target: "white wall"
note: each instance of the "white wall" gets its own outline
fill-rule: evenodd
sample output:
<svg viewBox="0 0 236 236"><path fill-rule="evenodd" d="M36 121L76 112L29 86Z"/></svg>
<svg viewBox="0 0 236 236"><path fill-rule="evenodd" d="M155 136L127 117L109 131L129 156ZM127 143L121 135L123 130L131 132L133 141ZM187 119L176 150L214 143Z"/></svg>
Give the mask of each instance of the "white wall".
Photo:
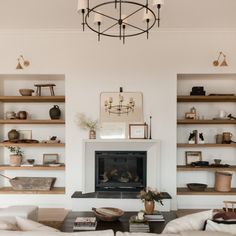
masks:
<svg viewBox="0 0 236 236"><path fill-rule="evenodd" d="M177 73L204 73L235 72L236 56L235 42L236 38L236 32L153 32L148 41L144 37L129 39L125 45L114 39L104 39L98 44L95 34L66 31L29 31L17 32L1 31L0 36L0 50L2 57L0 61L0 74L28 73L37 74L49 73L65 74L66 87L66 197L52 196L55 200L54 205L71 208L73 204L70 198L73 192L82 188L82 139L88 138L88 132L80 130L75 122L76 112L83 112L93 118L99 118L99 96L101 92L117 91L121 85L125 91L143 91L144 103L144 112L145 120L148 121L149 114L153 116L152 137L161 140L162 186L160 190L169 192L173 196L172 207L176 208L176 86ZM226 68L213 68L212 63L221 49L226 55L230 66ZM17 58L21 53L31 62L31 66L23 71L15 71ZM7 205L19 196L0 196L1 203ZM51 206L52 197L48 197L48 201L39 196L38 201L43 206ZM193 208L203 203L204 199L198 203L194 202ZM130 201L122 202L125 208ZM20 198L22 203L26 202L24 198ZM186 198L180 198L183 203ZM94 205L91 200L89 205ZM32 198L32 203L36 200Z"/></svg>

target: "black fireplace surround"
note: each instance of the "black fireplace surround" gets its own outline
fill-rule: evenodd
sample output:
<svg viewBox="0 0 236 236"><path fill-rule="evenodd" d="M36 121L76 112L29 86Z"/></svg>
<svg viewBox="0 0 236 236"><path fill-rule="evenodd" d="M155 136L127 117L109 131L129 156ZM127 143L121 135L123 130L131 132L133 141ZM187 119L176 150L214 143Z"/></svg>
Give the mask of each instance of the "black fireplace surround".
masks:
<svg viewBox="0 0 236 236"><path fill-rule="evenodd" d="M126 191L130 192L133 191L137 192L146 187L147 163L147 151L95 151L95 191Z"/></svg>

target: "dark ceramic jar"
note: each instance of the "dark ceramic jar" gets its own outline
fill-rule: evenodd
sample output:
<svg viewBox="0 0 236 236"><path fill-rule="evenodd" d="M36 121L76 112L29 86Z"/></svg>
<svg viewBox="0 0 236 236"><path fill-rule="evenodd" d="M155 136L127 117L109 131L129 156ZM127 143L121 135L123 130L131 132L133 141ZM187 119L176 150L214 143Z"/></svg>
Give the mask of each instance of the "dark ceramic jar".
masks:
<svg viewBox="0 0 236 236"><path fill-rule="evenodd" d="M27 112L25 111L20 111L17 113L17 117L20 119L27 119Z"/></svg>
<svg viewBox="0 0 236 236"><path fill-rule="evenodd" d="M61 111L58 105L54 105L49 111L50 118L53 119L60 119L61 113Z"/></svg>
<svg viewBox="0 0 236 236"><path fill-rule="evenodd" d="M17 131L14 129L13 129L9 131L8 134L8 139L10 140L19 139L19 135L20 136L18 131Z"/></svg>

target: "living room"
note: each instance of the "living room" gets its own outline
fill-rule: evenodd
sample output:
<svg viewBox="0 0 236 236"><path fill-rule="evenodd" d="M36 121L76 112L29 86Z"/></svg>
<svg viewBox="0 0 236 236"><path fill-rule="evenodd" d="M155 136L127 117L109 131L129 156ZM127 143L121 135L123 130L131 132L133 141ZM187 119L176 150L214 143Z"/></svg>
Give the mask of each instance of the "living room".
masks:
<svg viewBox="0 0 236 236"><path fill-rule="evenodd" d="M211 0L204 1L174 0L166 0L160 10L161 14L160 27L154 26L150 31L148 40L145 34L134 37L126 37L125 44L117 38L101 36L100 43L97 35L87 28L82 32L82 15L77 13L77 0L32 1L28 0L20 1L13 0L0 2L0 51L4 58L0 63L1 96L20 96L18 90L22 88L30 88L35 90L34 83L55 83L55 94L65 96L65 102L52 102L47 106L43 104L5 106L1 103L1 115L3 120L7 108L15 111L26 110L37 118L46 119L49 109L54 105L59 105L66 125L41 125L1 125L1 141L6 140L10 129L31 130L33 139L45 139L56 134L61 141L66 144L65 147L43 148L23 147L25 158L33 158L44 153L59 153L65 165L64 171L9 170L0 172L11 178L18 176L36 176L57 177L56 187L64 187L66 192L57 194L0 194L1 208L13 205L35 205L42 208L63 208L75 211L91 211L91 207L116 207L128 211L138 211L144 208L141 199L85 198L71 198L76 191L85 191L84 177L90 172L85 166L85 146L90 143L106 142L100 136L100 130L97 130L96 140L89 140L89 132L79 127L77 117L80 112L93 120L100 120L101 101L100 96L104 92L118 93L121 86L124 92L142 92L143 121L150 125L150 116L152 116L151 126L152 140L143 140L143 142L158 142L158 171L153 182L158 184L152 187L169 194L171 199L164 199L164 206L156 205L159 210L167 211L181 209L222 209L224 200L235 200L235 194L205 195L177 195L177 189L190 182L203 182L214 188L214 173L178 173L176 166L179 165L177 155L184 159L184 151L202 151L202 160L212 160L219 157L223 159L224 152L232 156L226 160L232 165L235 161L235 148L222 148L218 153L219 147L214 147L212 156L204 153L212 150L199 147L187 148L180 151L177 147L178 137L177 117L179 107L177 95L190 95L189 86L183 87L185 94L178 94L183 75L193 75L191 87L204 85L207 93L235 93L234 84L236 56L235 45L236 39L235 1ZM213 61L217 59L221 51L226 57L228 66L214 66ZM215 91L208 87L205 77L217 80L218 85L224 89ZM30 64L22 69L15 69L21 54ZM228 131L235 135L235 129L232 124L229 128L225 125L223 130L214 127L220 133ZM9 151L5 148L1 148L1 153L4 157L2 164L8 161ZM222 107L209 106L212 116L222 110ZM9 181L1 178L0 187L9 186ZM208 130L204 127L204 134L207 143L208 132L212 132L212 127ZM234 109L226 104L226 112L234 114ZM235 173L233 173L231 187L236 188ZM117 142L136 142L127 137ZM189 127L182 141L188 142ZM191 125L190 131L197 129L201 130L201 126ZM188 111L192 104L188 103L188 109L182 108L181 115ZM207 109L198 115L208 117ZM194 103L198 112L203 104ZM96 4L90 1L90 5Z"/></svg>

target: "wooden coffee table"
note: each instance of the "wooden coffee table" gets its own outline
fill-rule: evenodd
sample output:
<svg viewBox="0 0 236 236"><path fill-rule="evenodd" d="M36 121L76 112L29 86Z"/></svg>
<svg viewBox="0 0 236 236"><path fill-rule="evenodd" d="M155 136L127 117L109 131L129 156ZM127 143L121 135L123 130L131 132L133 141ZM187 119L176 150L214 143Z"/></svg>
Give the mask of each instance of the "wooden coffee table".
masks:
<svg viewBox="0 0 236 236"><path fill-rule="evenodd" d="M98 221L97 227L96 230L105 230L110 229L114 230L114 232L118 231L125 232L129 232L129 218L134 215L137 215L137 212L125 212L125 213L119 220L114 222L110 222ZM94 216L93 212L76 212L70 211L72 212L69 212L63 223L61 230L63 232L73 232L73 225L76 218L77 217L82 216L86 217L90 216ZM161 233L168 222L176 218L176 213L173 211L169 212L163 212L163 217L164 215L165 220L164 222L160 222L156 221L149 222L150 228L150 232L153 233Z"/></svg>

